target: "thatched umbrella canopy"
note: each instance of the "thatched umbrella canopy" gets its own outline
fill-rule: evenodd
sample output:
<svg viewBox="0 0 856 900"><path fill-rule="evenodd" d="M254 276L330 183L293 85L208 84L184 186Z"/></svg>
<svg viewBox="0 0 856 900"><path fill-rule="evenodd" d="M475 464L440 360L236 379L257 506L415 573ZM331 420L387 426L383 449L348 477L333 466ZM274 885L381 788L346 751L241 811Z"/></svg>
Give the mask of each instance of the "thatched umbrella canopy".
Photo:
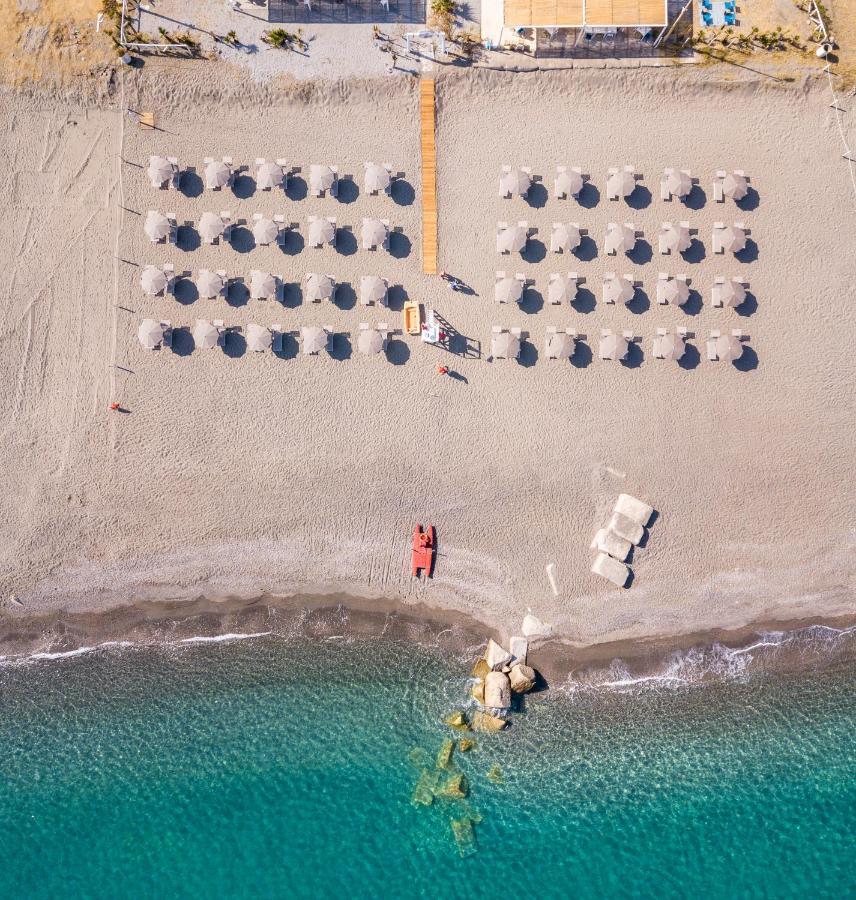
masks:
<svg viewBox="0 0 856 900"><path fill-rule="evenodd" d="M332 278L327 275L315 273L311 273L307 276L306 283L306 297L307 301L312 302L332 299L335 289L335 284Z"/></svg>
<svg viewBox="0 0 856 900"><path fill-rule="evenodd" d="M143 291L149 295L156 296L162 293L166 287L168 282L168 278L165 272L161 268L149 265L143 268L140 281Z"/></svg>
<svg viewBox="0 0 856 900"><path fill-rule="evenodd" d="M223 292L224 286L223 278L216 272L205 269L200 269L197 275L196 283L200 298L213 298L217 297Z"/></svg>
<svg viewBox="0 0 856 900"><path fill-rule="evenodd" d="M500 176L500 182L501 188L503 195L507 195L525 197L529 190L531 185L531 178L527 173L518 168L513 168Z"/></svg>
<svg viewBox="0 0 856 900"><path fill-rule="evenodd" d="M150 350L156 349L162 342L164 337L165 329L160 323L152 319L147 319L143 319L138 329L138 337L143 347Z"/></svg>
<svg viewBox="0 0 856 900"><path fill-rule="evenodd" d="M628 197L632 194L636 187L636 182L634 174L622 169L609 176L607 184L608 193L611 195L616 194L619 196Z"/></svg>
<svg viewBox="0 0 856 900"><path fill-rule="evenodd" d="M253 236L256 244L260 246L264 246L273 243L278 239L279 233L279 225L271 219L266 217L262 217L254 222L252 229Z"/></svg>
<svg viewBox="0 0 856 900"><path fill-rule="evenodd" d="M218 329L207 320L197 319L191 332L196 349L212 349L218 345L220 335Z"/></svg>
<svg viewBox="0 0 856 900"><path fill-rule="evenodd" d="M362 276L360 286L361 302L367 305L372 303L381 304L385 302L387 291L387 286L384 280L377 276Z"/></svg>
<svg viewBox="0 0 856 900"><path fill-rule="evenodd" d="M250 293L251 299L269 299L275 296L276 292L276 279L269 273L257 270L252 270L250 274Z"/></svg>
<svg viewBox="0 0 856 900"><path fill-rule="evenodd" d="M495 282L495 301L503 303L510 302L519 302L522 297L524 285L521 280L514 277L507 276Z"/></svg>
<svg viewBox="0 0 856 900"><path fill-rule="evenodd" d="M633 299L635 292L634 286L628 279L616 275L612 275L604 280L603 289L603 298L605 303L628 303Z"/></svg>
<svg viewBox="0 0 856 900"><path fill-rule="evenodd" d="M723 180L723 191L725 195L734 200L737 201L745 197L748 192L748 182L745 176L735 173L728 173Z"/></svg>
<svg viewBox="0 0 856 900"><path fill-rule="evenodd" d="M171 225L169 219L160 212L152 210L148 212L144 227L145 232L152 241L158 241L166 239L171 232Z"/></svg>
<svg viewBox="0 0 856 900"><path fill-rule="evenodd" d="M519 225L515 224L504 228L499 233L497 237L497 251L501 253L522 252L526 246L528 236L527 229Z"/></svg>
<svg viewBox="0 0 856 900"><path fill-rule="evenodd" d="M250 323L247 329L247 336L246 341L248 350L255 352L263 352L270 349L272 345L272 335L269 328L254 323Z"/></svg>
<svg viewBox="0 0 856 900"><path fill-rule="evenodd" d="M328 341L328 334L324 328L317 326L307 326L301 328L302 348L304 354L316 354L327 348Z"/></svg>
<svg viewBox="0 0 856 900"><path fill-rule="evenodd" d="M607 228L605 240L605 249L607 253L628 252L634 248L636 243L636 234L633 228L625 224L610 223Z"/></svg>
<svg viewBox="0 0 856 900"><path fill-rule="evenodd" d="M373 163L367 163L365 169L365 176L364 185L366 193L378 193L382 191L386 191L390 188L391 180L389 172L383 166Z"/></svg>
<svg viewBox="0 0 856 900"><path fill-rule="evenodd" d="M221 188L229 184L232 177L232 171L229 165L221 161L213 160L206 164L204 171L204 179L206 188L210 190Z"/></svg>
<svg viewBox="0 0 856 900"><path fill-rule="evenodd" d="M204 212L201 217L199 223L199 235L209 244L224 234L225 225L221 216L210 212Z"/></svg>
<svg viewBox="0 0 856 900"><path fill-rule="evenodd" d="M584 182L581 174L571 170L558 173L556 180L556 190L558 194L565 194L569 196L576 196L583 190Z"/></svg>
<svg viewBox="0 0 856 900"><path fill-rule="evenodd" d="M284 178L284 173L282 168L279 164L271 162L265 162L259 166L257 173L257 188L264 190L270 190L278 188L282 186Z"/></svg>

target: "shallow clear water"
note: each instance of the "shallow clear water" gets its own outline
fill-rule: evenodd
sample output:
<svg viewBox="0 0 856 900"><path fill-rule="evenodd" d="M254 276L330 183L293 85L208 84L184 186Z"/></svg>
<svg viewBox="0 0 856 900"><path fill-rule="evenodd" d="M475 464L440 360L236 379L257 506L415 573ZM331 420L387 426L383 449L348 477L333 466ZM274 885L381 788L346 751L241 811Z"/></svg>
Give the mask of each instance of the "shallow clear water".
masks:
<svg viewBox="0 0 856 900"><path fill-rule="evenodd" d="M86 655L0 667L0 895L5 897L112 896L456 897L497 892L510 896L843 897L855 894L856 760L852 742L856 713L852 663L796 675L758 675L676 689L552 691L529 698L508 732L479 737L476 750L455 756L471 787L468 804L484 817L476 827L476 854L460 857L449 824L462 802L415 808L410 801L418 771L408 756L418 746L434 757L447 733L440 718L466 696L466 664L433 649L379 640L260 639L156 648L106 648ZM495 762L503 769L503 784L493 784L485 775Z"/></svg>

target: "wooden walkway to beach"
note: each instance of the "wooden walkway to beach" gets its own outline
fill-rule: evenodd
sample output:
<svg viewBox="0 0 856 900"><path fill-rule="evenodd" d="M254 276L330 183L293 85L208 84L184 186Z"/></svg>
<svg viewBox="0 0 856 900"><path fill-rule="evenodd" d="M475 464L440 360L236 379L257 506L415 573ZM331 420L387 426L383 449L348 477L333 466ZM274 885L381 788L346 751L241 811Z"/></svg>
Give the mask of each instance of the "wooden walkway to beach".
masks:
<svg viewBox="0 0 856 900"><path fill-rule="evenodd" d="M424 274L437 274L437 219L436 196L436 156L435 133L435 80L422 78L420 82L421 163L422 171L422 221L423 269Z"/></svg>

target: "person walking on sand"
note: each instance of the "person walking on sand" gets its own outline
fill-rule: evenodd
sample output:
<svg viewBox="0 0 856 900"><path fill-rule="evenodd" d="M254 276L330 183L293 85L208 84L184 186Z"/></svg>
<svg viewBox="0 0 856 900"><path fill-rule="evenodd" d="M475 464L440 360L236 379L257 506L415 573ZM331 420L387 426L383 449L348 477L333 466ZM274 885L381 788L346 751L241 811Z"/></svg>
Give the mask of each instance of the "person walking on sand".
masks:
<svg viewBox="0 0 856 900"><path fill-rule="evenodd" d="M449 371L448 367L441 365L436 368L439 375L447 375Z"/></svg>

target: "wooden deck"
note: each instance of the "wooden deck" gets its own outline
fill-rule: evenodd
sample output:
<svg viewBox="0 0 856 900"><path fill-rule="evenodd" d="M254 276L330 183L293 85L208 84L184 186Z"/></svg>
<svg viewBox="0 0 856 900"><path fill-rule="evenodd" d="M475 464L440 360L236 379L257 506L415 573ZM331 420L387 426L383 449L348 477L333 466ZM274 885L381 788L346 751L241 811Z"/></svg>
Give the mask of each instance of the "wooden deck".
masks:
<svg viewBox="0 0 856 900"><path fill-rule="evenodd" d="M433 79L420 79L421 162L422 170L422 215L423 273L428 274L437 274L437 219L436 196L436 156L435 133L435 83Z"/></svg>

